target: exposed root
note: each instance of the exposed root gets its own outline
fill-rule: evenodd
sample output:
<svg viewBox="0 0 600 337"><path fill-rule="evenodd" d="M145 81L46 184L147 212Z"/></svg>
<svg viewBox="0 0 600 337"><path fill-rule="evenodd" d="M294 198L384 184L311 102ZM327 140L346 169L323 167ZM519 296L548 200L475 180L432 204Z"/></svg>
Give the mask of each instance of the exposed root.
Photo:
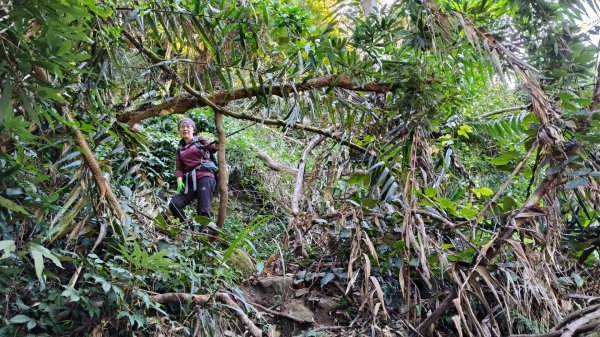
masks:
<svg viewBox="0 0 600 337"><path fill-rule="evenodd" d="M180 293L166 293L164 294L159 294L150 296L150 301L162 304L174 302L192 302L197 305L206 304L213 296L209 295ZM258 337L262 336L262 330L257 327L242 310L236 302L226 293L223 292L219 292L213 295L218 301L228 306L245 325L248 329L252 336Z"/></svg>

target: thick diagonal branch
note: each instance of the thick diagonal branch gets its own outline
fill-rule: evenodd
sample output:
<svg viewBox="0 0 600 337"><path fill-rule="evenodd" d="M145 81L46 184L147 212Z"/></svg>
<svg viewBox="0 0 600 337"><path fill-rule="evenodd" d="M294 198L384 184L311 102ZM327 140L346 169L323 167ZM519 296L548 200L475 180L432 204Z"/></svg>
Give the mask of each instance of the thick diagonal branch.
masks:
<svg viewBox="0 0 600 337"><path fill-rule="evenodd" d="M265 152L261 150L257 150L257 157L269 168L275 171L288 173L289 174L297 175L298 171L298 169L285 165L278 163Z"/></svg>
<svg viewBox="0 0 600 337"><path fill-rule="evenodd" d="M100 199L106 198L111 210L117 217L122 224L125 219L125 214L121 206L117 197L112 190L109 184L104 177L104 175L99 165L95 155L89 146L82 132L76 127L70 127L78 144L83 157L93 176L96 183ZM75 120L68 107L61 102L53 101L54 106L59 113L64 116L69 123L74 124ZM49 77L45 69L36 66L33 70L36 76L45 81L49 81ZM93 247L94 249L104 237L106 231L101 228L100 234Z"/></svg>
<svg viewBox="0 0 600 337"><path fill-rule="evenodd" d="M257 97L272 96L287 97L296 92L308 91L321 88L330 88L335 87L354 91L358 91L382 93L393 91L398 85L383 83L368 83L363 85L359 85L353 82L351 78L347 76L336 76L332 75L315 78L302 83L274 85L270 87L262 87L254 89L246 88L240 88L229 91L224 91L216 92L211 95L205 95L206 99L217 105L225 105L232 101L249 98ZM145 119L161 115L183 113L190 109L210 105L193 96L186 93L182 93L170 100L154 107L126 112L119 115L117 120L127 123L131 125ZM153 61L161 60L159 58Z"/></svg>

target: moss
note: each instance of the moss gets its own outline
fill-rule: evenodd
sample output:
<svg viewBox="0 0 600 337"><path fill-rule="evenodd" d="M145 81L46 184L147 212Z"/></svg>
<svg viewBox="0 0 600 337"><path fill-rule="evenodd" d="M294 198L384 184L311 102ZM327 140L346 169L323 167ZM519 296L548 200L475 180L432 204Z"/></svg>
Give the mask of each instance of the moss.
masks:
<svg viewBox="0 0 600 337"><path fill-rule="evenodd" d="M248 278L253 274L256 269L255 265L250 256L243 250L238 248L234 250L231 256L228 261L229 265L240 272L243 278Z"/></svg>

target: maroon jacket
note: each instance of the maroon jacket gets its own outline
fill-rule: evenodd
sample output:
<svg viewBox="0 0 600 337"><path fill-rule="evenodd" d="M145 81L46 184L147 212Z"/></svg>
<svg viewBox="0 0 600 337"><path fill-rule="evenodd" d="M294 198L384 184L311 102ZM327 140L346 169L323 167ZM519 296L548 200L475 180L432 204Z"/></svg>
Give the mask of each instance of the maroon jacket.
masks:
<svg viewBox="0 0 600 337"><path fill-rule="evenodd" d="M198 138L201 145L204 146L207 151L202 151L195 145L193 141L188 144L184 144L183 138L180 142L176 157L176 178L184 178L185 173L192 171L196 167L201 164L210 161L209 152L214 153L217 151L216 144L211 144L206 137L199 136L198 137L194 137L194 139ZM214 177L214 173L209 171L197 170L196 176L197 178L208 177Z"/></svg>

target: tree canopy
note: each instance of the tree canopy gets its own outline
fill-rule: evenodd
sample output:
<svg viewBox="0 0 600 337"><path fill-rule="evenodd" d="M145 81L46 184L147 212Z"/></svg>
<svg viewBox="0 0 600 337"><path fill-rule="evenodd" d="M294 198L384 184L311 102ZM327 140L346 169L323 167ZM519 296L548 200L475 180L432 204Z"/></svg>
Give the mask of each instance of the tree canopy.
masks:
<svg viewBox="0 0 600 337"><path fill-rule="evenodd" d="M262 335L491 336L571 336L598 331L600 291L600 158L600 69L598 48L600 5L594 0L399 0L388 4L374 1L212 0L164 1L10 0L0 3L0 282L3 286L1 335L121 335L204 336ZM177 121L184 115L192 118L204 134L219 142L219 188L216 219L195 218L215 230L211 240L173 219L165 207L175 187L174 168ZM306 319L285 310L290 297L308 302L314 296L335 298L335 327L317 318ZM274 302L261 303L247 292L269 276L288 277L296 293L274 296L274 290L263 290ZM251 265L248 271L238 265L243 259Z"/></svg>

